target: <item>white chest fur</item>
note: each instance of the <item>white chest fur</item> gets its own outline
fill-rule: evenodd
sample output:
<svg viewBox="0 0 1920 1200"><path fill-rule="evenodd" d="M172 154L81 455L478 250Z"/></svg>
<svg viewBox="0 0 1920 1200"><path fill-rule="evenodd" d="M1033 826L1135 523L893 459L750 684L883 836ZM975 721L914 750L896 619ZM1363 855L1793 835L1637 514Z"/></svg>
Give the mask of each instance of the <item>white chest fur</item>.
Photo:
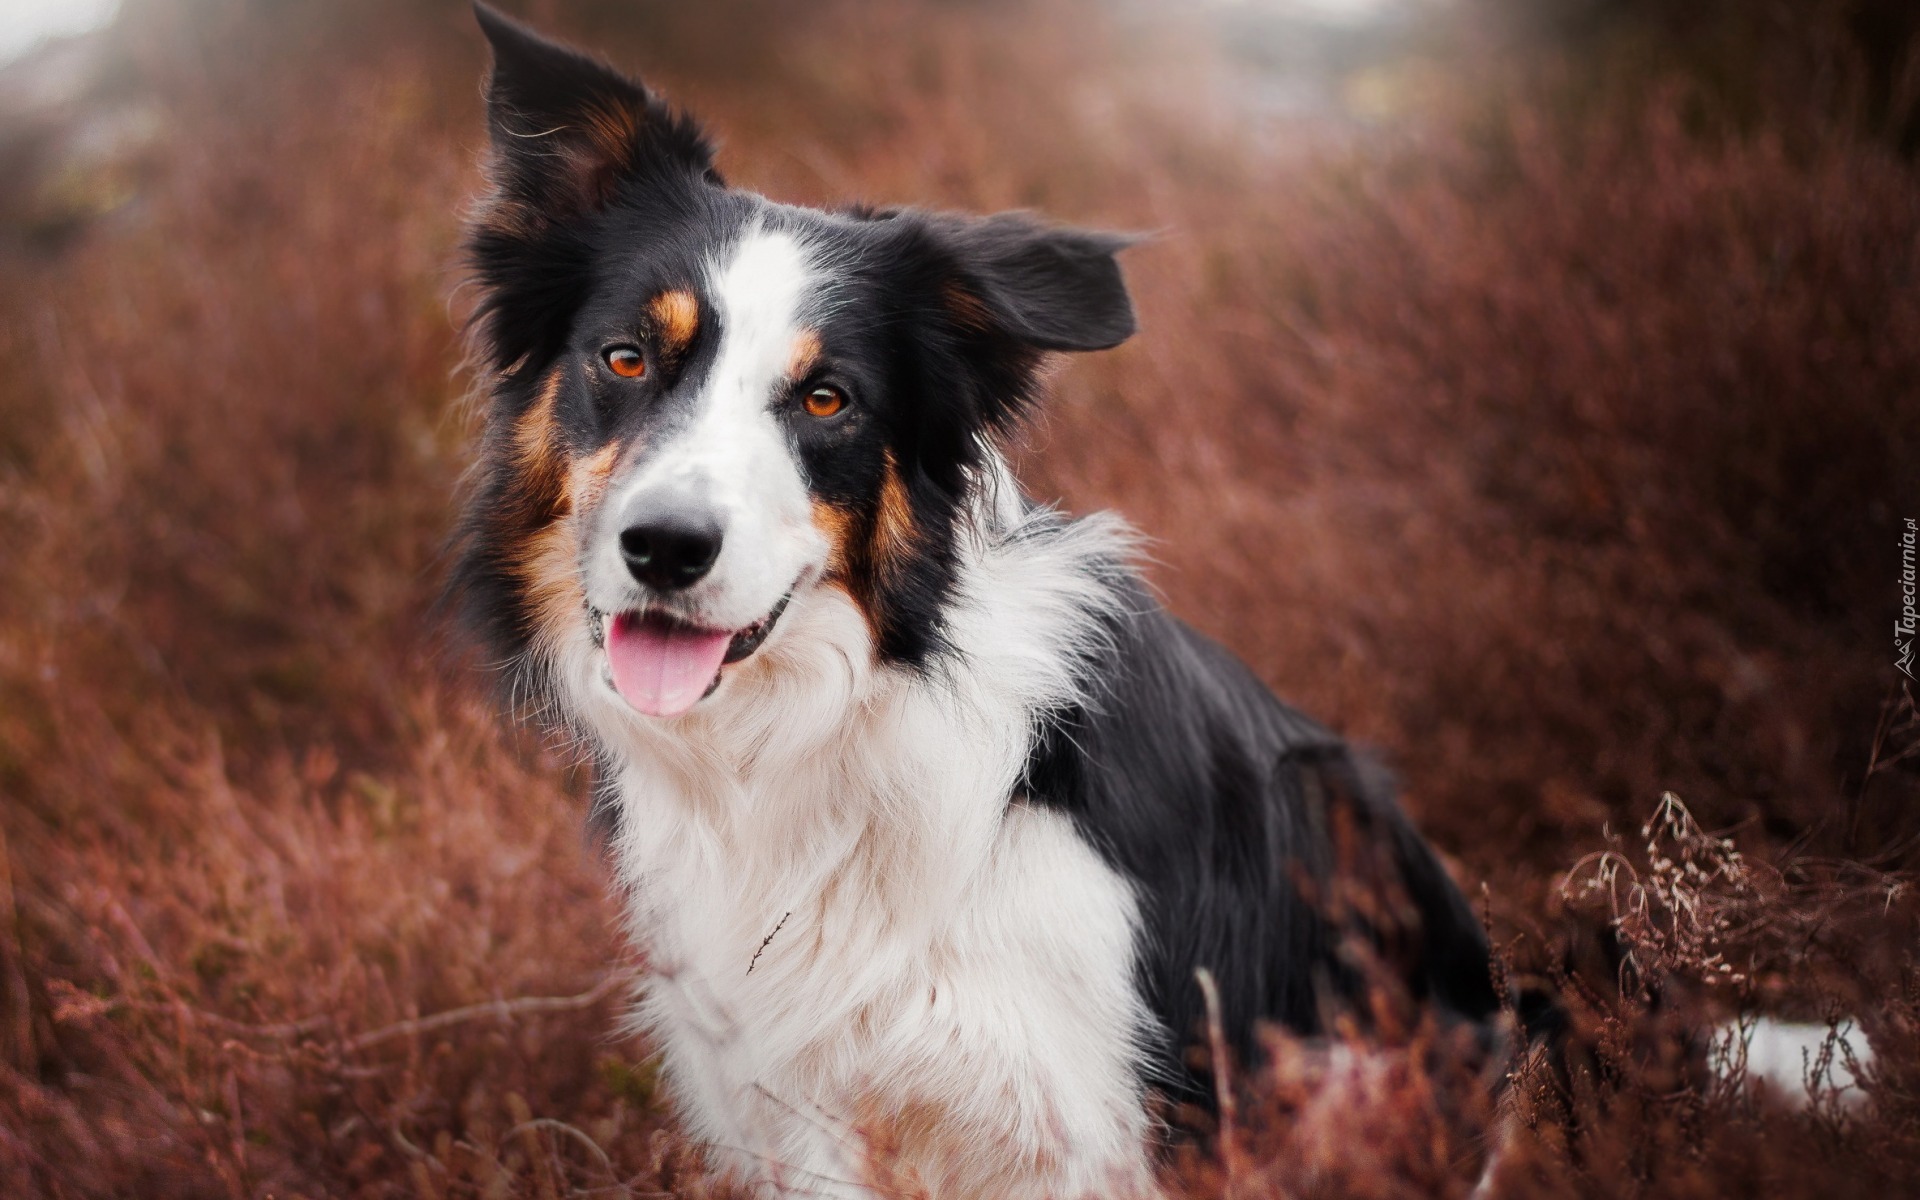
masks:
<svg viewBox="0 0 1920 1200"><path fill-rule="evenodd" d="M638 1017L662 1045L672 1086L692 1131L784 1193L863 1196L873 1151L935 1197L1134 1193L1147 1187L1138 1063L1147 1017L1134 980L1137 915L1131 892L1061 816L1013 796L1038 713L1073 696L1073 663L1113 601L1109 566L1125 551L1123 527L1096 519L975 544L949 631L959 653L931 677L873 665L866 627L845 593L820 587L796 597L777 636L693 713L664 724L636 716L599 682L590 662L563 662L572 701L614 763L620 814L614 849L635 938L647 953L651 978Z"/></svg>

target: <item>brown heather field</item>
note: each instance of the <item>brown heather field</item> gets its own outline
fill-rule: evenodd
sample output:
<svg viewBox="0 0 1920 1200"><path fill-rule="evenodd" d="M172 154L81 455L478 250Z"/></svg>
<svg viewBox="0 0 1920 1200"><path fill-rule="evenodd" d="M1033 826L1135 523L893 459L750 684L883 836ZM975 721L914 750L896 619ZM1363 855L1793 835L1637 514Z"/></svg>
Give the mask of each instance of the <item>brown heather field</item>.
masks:
<svg viewBox="0 0 1920 1200"><path fill-rule="evenodd" d="M1891 662L1901 518L1920 515L1920 184L1920 64L1901 5L1585 4L1559 23L1488 0L1352 84L1377 123L1261 113L1245 60L1167 12L1083 3L540 3L537 18L639 70L721 130L728 174L783 198L1038 208L1072 221L1158 232L1127 259L1144 330L1127 348L1062 368L1051 413L1021 452L1033 489L1078 509L1117 506L1156 539L1153 577L1174 608L1240 651L1282 692L1383 752L1404 775L1408 805L1485 907L1507 971L1555 983L1575 1014L1570 1080L1525 1074L1510 1092L1518 1126L1493 1196L1675 1197L1920 1195L1920 719ZM0 141L0 761L0 1194L25 1197L730 1196L676 1131L644 1044L619 1033L626 951L583 820L585 777L531 733L511 729L431 610L470 426L461 409L457 222L479 179L481 39L453 2L129 0L83 110L143 112L138 151L74 166L45 131ZM1487 1114L1457 1054L1423 1028L1387 1023L1409 1053L1365 1088L1328 1098L1293 1045L1248 1065L1233 1139L1177 1155L1168 1184L1176 1197L1466 1196ZM1740 1006L1817 1021L1853 1013L1877 1052L1862 1104L1795 1111L1760 1093L1700 1082L1684 1034ZM1713 837L1679 821L1637 833L1671 789Z"/></svg>

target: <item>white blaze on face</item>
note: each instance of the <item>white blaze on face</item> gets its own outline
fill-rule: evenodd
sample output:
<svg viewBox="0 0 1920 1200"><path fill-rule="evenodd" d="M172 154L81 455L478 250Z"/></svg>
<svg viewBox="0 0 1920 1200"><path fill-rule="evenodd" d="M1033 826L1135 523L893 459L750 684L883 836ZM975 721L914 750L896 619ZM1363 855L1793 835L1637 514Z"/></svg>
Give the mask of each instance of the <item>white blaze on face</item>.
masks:
<svg viewBox="0 0 1920 1200"><path fill-rule="evenodd" d="M717 312L720 341L687 422L652 450L606 510L610 524L619 522L627 500L636 495L682 494L711 508L725 525L721 551L711 572L684 596L703 624L722 629L741 629L765 617L801 576L823 564L829 547L812 522L804 477L779 411L786 373L799 337L802 304L818 277L802 244L791 234L754 225L706 266L706 290ZM597 567L627 587L618 548L619 528L603 528Z"/></svg>

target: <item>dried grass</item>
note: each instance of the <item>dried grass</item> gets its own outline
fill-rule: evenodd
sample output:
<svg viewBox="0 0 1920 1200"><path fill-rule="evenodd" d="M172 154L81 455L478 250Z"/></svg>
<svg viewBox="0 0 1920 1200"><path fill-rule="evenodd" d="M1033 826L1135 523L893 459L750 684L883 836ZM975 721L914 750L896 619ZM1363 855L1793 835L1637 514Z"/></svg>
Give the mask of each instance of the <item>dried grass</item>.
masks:
<svg viewBox="0 0 1920 1200"><path fill-rule="evenodd" d="M1145 325L1134 345L1062 371L1054 411L1022 456L1041 493L1125 510L1157 538L1155 579L1177 609L1228 641L1287 694L1381 747L1406 771L1410 807L1486 896L1505 971L1559 986L1574 1011L1567 1071L1518 1070L1493 1195L1663 1196L1884 1194L1920 1181L1920 984L1915 954L1916 721L1887 664L1898 518L1920 512L1920 200L1910 167L1834 106L1783 90L1727 121L1690 85L1597 89L1580 66L1491 65L1398 127L1334 138L1248 116L1224 66L1196 37L1060 2L1035 8L853 5L632 12L584 3L547 16L657 76L729 135L728 171L783 196L1044 208L1068 219L1161 231L1129 264ZM644 1047L615 1036L627 955L582 823L582 776L499 721L467 668L447 669L427 606L466 444L448 287L461 204L477 183L479 41L442 6L161 4L129 4L122 74L165 111L168 136L138 200L50 257L11 253L0 306L0 1192L57 1196L726 1194L672 1127ZM1222 1153L1188 1147L1170 1170L1175 1193L1199 1197L1467 1195L1495 1120L1475 1050L1410 1017L1334 1052L1274 1038L1271 1064L1240 1064L1237 1129ZM1860 1019L1877 1050L1865 1107L1794 1113L1747 1089L1702 1084L1698 1031L1739 1006ZM1636 846L1605 840L1670 788L1694 807L1662 807Z"/></svg>

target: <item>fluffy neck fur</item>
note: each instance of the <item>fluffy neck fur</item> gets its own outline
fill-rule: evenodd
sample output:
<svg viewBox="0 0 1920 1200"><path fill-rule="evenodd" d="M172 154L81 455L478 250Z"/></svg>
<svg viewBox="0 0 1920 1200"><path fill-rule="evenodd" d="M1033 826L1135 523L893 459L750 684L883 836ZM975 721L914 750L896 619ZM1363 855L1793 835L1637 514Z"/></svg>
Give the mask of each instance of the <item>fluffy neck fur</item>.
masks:
<svg viewBox="0 0 1920 1200"><path fill-rule="evenodd" d="M1131 532L1108 515L1071 522L1025 505L999 465L980 485L946 629L954 651L924 673L876 664L868 625L841 589L817 586L794 598L778 635L709 701L669 724L637 716L598 680L589 655L564 655L567 698L608 764L617 811L612 845L636 943L646 949L651 984L637 1017L659 1037L673 1084L696 1132L756 1170L853 1179L866 1168L850 1131L878 1115L911 1128L895 1135L932 1194L1019 1194L1034 1186L1070 1192L1139 1177L1143 1123L1134 1076L1149 1020L1131 985L1138 923L1133 895L1056 813L1019 804L1014 793L1040 719L1081 697L1087 657L1098 652L1131 552Z"/></svg>

